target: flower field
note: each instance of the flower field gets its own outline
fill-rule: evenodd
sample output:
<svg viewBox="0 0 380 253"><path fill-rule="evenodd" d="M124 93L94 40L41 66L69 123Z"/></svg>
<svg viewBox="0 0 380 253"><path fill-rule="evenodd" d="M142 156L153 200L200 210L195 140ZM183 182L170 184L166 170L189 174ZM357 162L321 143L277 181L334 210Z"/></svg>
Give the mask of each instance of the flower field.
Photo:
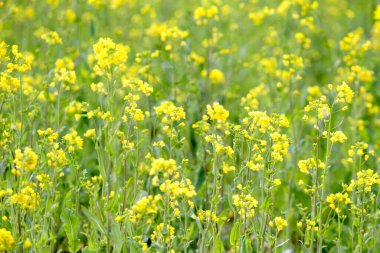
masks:
<svg viewBox="0 0 380 253"><path fill-rule="evenodd" d="M380 158L380 2L373 0L150 0L0 0L0 252L78 252L133 253L142 252L227 253L270 252L277 253L380 252Z"/></svg>

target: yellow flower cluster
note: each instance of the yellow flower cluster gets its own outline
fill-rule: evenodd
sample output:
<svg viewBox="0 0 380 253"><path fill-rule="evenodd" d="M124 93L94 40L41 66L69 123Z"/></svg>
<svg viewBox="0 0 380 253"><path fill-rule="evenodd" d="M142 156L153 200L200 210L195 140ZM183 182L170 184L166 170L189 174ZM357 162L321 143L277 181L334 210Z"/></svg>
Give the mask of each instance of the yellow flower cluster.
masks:
<svg viewBox="0 0 380 253"><path fill-rule="evenodd" d="M56 31L48 31L41 34L40 37L43 41L49 45L60 44L62 44L62 39Z"/></svg>
<svg viewBox="0 0 380 253"><path fill-rule="evenodd" d="M173 124L174 122L178 122L184 119L186 119L186 114L184 111L183 107L178 107L173 104L173 102L169 101L165 101L160 104L160 106L154 107L154 109L157 115L162 116L163 116L161 122L165 124Z"/></svg>
<svg viewBox="0 0 380 253"><path fill-rule="evenodd" d="M178 40L182 40L188 37L189 33L188 31L184 31L180 29L176 26L172 26L174 27L170 27L161 31L160 34L161 41L164 42L169 43L165 46L165 50L169 51L172 50L173 44L174 41ZM183 45L184 41L182 44Z"/></svg>
<svg viewBox="0 0 380 253"><path fill-rule="evenodd" d="M94 57L96 61L96 65L94 66L94 70L98 75L102 76L106 74L111 74L116 68L120 70L125 69L125 64L128 58L129 47L121 44L116 44L109 38L100 38L97 43L93 47L94 53Z"/></svg>
<svg viewBox="0 0 380 253"><path fill-rule="evenodd" d="M271 16L275 14L275 9L265 6L265 7L255 12L250 12L248 18L253 21L256 25L258 25L262 24L265 18Z"/></svg>
<svg viewBox="0 0 380 253"><path fill-rule="evenodd" d="M357 179L352 181L349 186L348 185L347 191L349 191L353 189L353 187L357 187L358 190L364 190L365 192L369 192L371 191L373 186L376 185L380 184L380 179L379 174L375 172L371 169L366 169L368 170L364 170L357 172Z"/></svg>
<svg viewBox="0 0 380 253"><path fill-rule="evenodd" d="M336 94L330 108L328 101L327 96L321 94L320 89L316 87L312 87L308 90L310 95L312 95L308 97L308 104L304 107L304 111L311 114L312 118L310 120L308 115L305 114L303 118L305 120L309 120L315 124L319 120L327 118L331 115L331 108L336 104L343 104L343 107L340 109L343 111L347 110L348 108L347 104L351 103L354 96L355 95L352 89L344 81L342 84L335 86L331 84L328 84L328 90L332 93L336 92ZM313 99L311 98L316 95L319 95L321 96L318 98ZM317 116L316 118L312 112L317 111Z"/></svg>
<svg viewBox="0 0 380 253"><path fill-rule="evenodd" d="M68 149L68 150L70 153L74 152L76 148L78 149L82 149L83 147L83 140L74 129L71 129L69 133L64 136L63 137L64 140L69 144Z"/></svg>
<svg viewBox="0 0 380 253"><path fill-rule="evenodd" d="M362 142L358 142L354 144L356 145L351 145L350 149L348 150L348 154L349 158L346 160L350 163L353 163L353 157L356 155L360 157L363 157L363 160L366 161L368 160L370 156L374 156L374 150L368 150L369 146L367 143Z"/></svg>
<svg viewBox="0 0 380 253"><path fill-rule="evenodd" d="M199 7L195 9L194 14L194 18L196 22L197 25L205 25L209 23L209 21L214 20L216 21L219 20L219 11L217 6L213 5L209 7Z"/></svg>
<svg viewBox="0 0 380 253"><path fill-rule="evenodd" d="M357 65L355 65L350 68L350 70L351 70L348 75L347 80L349 83L353 83L357 80L368 83L372 83L373 81L373 71L371 71L367 69L364 67ZM363 88L365 87L360 87Z"/></svg>
<svg viewBox="0 0 380 253"><path fill-rule="evenodd" d="M52 143L57 140L58 136L58 133L53 131L51 128L47 128L46 130L42 130L42 129L37 130L38 135L42 137L47 138L47 140L51 143Z"/></svg>
<svg viewBox="0 0 380 253"><path fill-rule="evenodd" d="M77 101L73 100L75 101L71 101L70 103L66 108L65 106L65 111L69 114L74 114L74 118L77 120L78 120L82 117L82 113L87 111L89 106L89 104L85 102L81 102ZM76 86L73 88L78 87L80 86ZM67 86L63 85L66 87L69 87ZM68 89L71 90L71 88Z"/></svg>
<svg viewBox="0 0 380 253"><path fill-rule="evenodd" d="M39 183L38 186L43 189L49 187L51 184L50 176L48 174L42 173L38 175L37 174L36 179L37 179Z"/></svg>
<svg viewBox="0 0 380 253"><path fill-rule="evenodd" d="M307 231L311 230L318 231L319 229L319 227L318 227L316 222L313 220L311 220L307 219L306 222L306 229Z"/></svg>
<svg viewBox="0 0 380 253"><path fill-rule="evenodd" d="M5 189L7 190L0 190L0 198L1 198L7 195L12 195L13 194L13 190L9 188Z"/></svg>
<svg viewBox="0 0 380 253"><path fill-rule="evenodd" d="M178 178L179 176L178 169L177 171L176 161L172 159L167 160L162 158L158 158L153 160L151 168L149 172L149 175L153 176L158 174L160 172L162 173L164 178L166 179L174 175L174 178Z"/></svg>
<svg viewBox="0 0 380 253"><path fill-rule="evenodd" d="M317 169L316 168L324 170L326 167L325 163L321 162L323 161L318 160L318 165L314 158L310 158L305 160L301 160L298 162L298 166L301 172L307 174L311 174L313 169Z"/></svg>
<svg viewBox="0 0 380 253"><path fill-rule="evenodd" d="M380 12L380 5L377 5L376 9L374 12L374 22L372 30L372 34L374 39L374 47L375 49L379 49L380 47Z"/></svg>
<svg viewBox="0 0 380 253"><path fill-rule="evenodd" d="M223 162L222 170L224 174L226 174L232 171L235 171L236 169L236 167L232 165L228 165L227 163Z"/></svg>
<svg viewBox="0 0 380 253"><path fill-rule="evenodd" d="M124 98L124 102L125 101L127 105L125 108L123 119L124 122L128 122L128 119L132 119L137 122L139 121L143 121L145 118L144 112L139 108L138 107L137 103L140 99L140 96L138 95L133 95L132 93L128 93Z"/></svg>
<svg viewBox="0 0 380 253"><path fill-rule="evenodd" d="M347 138L345 134L341 131L335 131L337 132L332 132L331 135L330 139L332 143L337 143L335 142L344 143L347 139Z"/></svg>
<svg viewBox="0 0 380 253"><path fill-rule="evenodd" d="M105 121L113 121L114 119L109 111L102 111L102 110L99 106L97 109L93 110L91 110L87 111L87 117L90 119L97 117Z"/></svg>
<svg viewBox="0 0 380 253"><path fill-rule="evenodd" d="M345 203L343 204L347 205L352 203L347 193L341 194L343 193L338 193L334 194L330 194L327 198L326 200L329 204L329 207L337 213L340 213L341 209L339 206L340 203Z"/></svg>
<svg viewBox="0 0 380 253"><path fill-rule="evenodd" d="M0 75L0 92L9 93L16 93L20 86L20 80L11 76L8 74L4 72L3 71Z"/></svg>
<svg viewBox="0 0 380 253"><path fill-rule="evenodd" d="M133 91L138 91L142 93L146 96L150 96L153 92L154 90L152 86L148 83L143 81L144 80L136 79L132 80L126 79L122 79L122 83L123 87L128 88L129 88Z"/></svg>
<svg viewBox="0 0 380 253"><path fill-rule="evenodd" d="M207 114L210 120L214 120L220 123L225 123L229 115L229 111L225 109L224 108L224 107L217 102L216 102L211 105L207 105ZM207 118L207 116L205 117L204 115L204 118Z"/></svg>
<svg viewBox="0 0 380 253"><path fill-rule="evenodd" d="M0 251L5 252L12 249L14 245L15 244L14 239L10 231L5 230L7 229L1 228L0 229Z"/></svg>
<svg viewBox="0 0 380 253"><path fill-rule="evenodd" d="M253 208L257 208L258 202L254 197L249 194L245 195L246 194L234 194L232 197L234 206L237 208L238 213L243 219L247 218L251 218L253 217L255 213L255 209Z"/></svg>
<svg viewBox="0 0 380 253"><path fill-rule="evenodd" d="M96 134L96 130L94 129L89 129L84 133L84 137L90 138L94 138Z"/></svg>
<svg viewBox="0 0 380 253"><path fill-rule="evenodd" d="M0 72L0 93L16 93L20 86L20 76L12 76L13 72L18 72L22 73L30 70L33 59L33 55L26 53L20 53L17 45L12 45L10 51L8 45L4 42L0 42L0 65L7 67Z"/></svg>
<svg viewBox="0 0 380 253"><path fill-rule="evenodd" d="M72 84L72 85L76 83L76 74L74 70L75 65L74 64L73 60L67 57L59 59L57 59L55 63L54 76L54 80L58 82L62 82L63 83L63 87L66 91L71 90L70 86L66 85L66 83ZM79 86L75 86L75 90L79 89Z"/></svg>
<svg viewBox="0 0 380 253"><path fill-rule="evenodd" d="M162 196L160 195L154 195L156 196L148 195L150 196L145 196L143 197L132 206L129 211L129 220L133 223L137 223L137 221L147 217L148 216L152 214L157 214L158 210L158 203L162 200ZM150 223L154 220L148 219L147 222Z"/></svg>
<svg viewBox="0 0 380 253"><path fill-rule="evenodd" d="M191 181L188 179L184 179L186 180L176 181L166 180L159 187L162 192L172 198L177 198L175 197L183 196L188 199L190 199L197 195L195 191L195 187L193 186Z"/></svg>
<svg viewBox="0 0 380 253"><path fill-rule="evenodd" d="M97 83L92 83L90 86L92 91L96 93L107 95L108 95L108 91L107 93L105 86L103 82L99 82Z"/></svg>
<svg viewBox="0 0 380 253"><path fill-rule="evenodd" d="M91 191L95 189L97 185L98 186L103 180L103 179L101 175L97 176L90 177L92 178L90 179L89 179L81 183L81 186L86 188L87 190Z"/></svg>
<svg viewBox="0 0 380 253"><path fill-rule="evenodd" d="M51 151L47 153L48 161L48 166L55 168L61 168L66 165L68 164L68 160L66 154L63 149L57 147L53 147L55 148Z"/></svg>
<svg viewBox="0 0 380 253"><path fill-rule="evenodd" d="M20 205L23 208L29 210L33 210L39 202L39 197L37 193L29 186L27 186L21 190L20 193L16 193L11 196L11 202L14 204Z"/></svg>
<svg viewBox="0 0 380 253"><path fill-rule="evenodd" d="M153 232L153 233L151 236L152 240L158 242L163 242L168 243L174 238L175 228L171 226L168 224L160 223Z"/></svg>
<svg viewBox="0 0 380 253"><path fill-rule="evenodd" d="M286 220L281 217L275 217L274 222L274 224L273 224L272 220L270 224L272 228L273 226L274 225L275 225L277 229L278 232L283 230L284 228L288 226L288 224Z"/></svg>
<svg viewBox="0 0 380 253"><path fill-rule="evenodd" d="M200 221L207 222L211 221L215 223L217 223L221 220L220 219L217 215L215 211L205 210L198 210L197 216L195 217L195 214L193 218L198 217Z"/></svg>
<svg viewBox="0 0 380 253"><path fill-rule="evenodd" d="M279 127L285 128L289 127L289 122L286 117L287 116L283 115L273 114L269 116L266 112L258 111L249 111L248 113L248 117L243 118L243 124L248 126L249 131L253 133L256 129L257 130L262 133L269 131L269 132L273 132Z"/></svg>
<svg viewBox="0 0 380 253"><path fill-rule="evenodd" d="M256 155L256 156L253 161L248 161L246 165L247 165L249 169L255 171L259 171L264 169L264 163L260 163L263 161L263 157L260 155Z"/></svg>
<svg viewBox="0 0 380 253"><path fill-rule="evenodd" d="M37 166L38 158L37 154L30 148L29 147L25 147L23 152L19 149L15 150L15 158L14 162L16 166L17 169L25 170L27 171L31 171L35 170L36 166Z"/></svg>
<svg viewBox="0 0 380 253"><path fill-rule="evenodd" d="M293 73L294 73L296 68L302 68L303 66L303 58L292 54L284 54L283 57L282 64L285 66L290 68L290 72Z"/></svg>
<svg viewBox="0 0 380 253"><path fill-rule="evenodd" d="M310 100L306 106L304 107L304 111L307 113L311 113L314 111L318 112L317 113L317 119L323 119L329 117L331 112L330 106L327 103L327 97L323 95L319 98L318 99ZM303 118L304 120L308 120L309 118L309 116L305 114ZM312 123L316 123L315 121Z"/></svg>
<svg viewBox="0 0 380 253"><path fill-rule="evenodd" d="M352 100L354 96L354 93L350 87L344 82L342 84L337 86L336 88L337 94L337 103L351 103Z"/></svg>
<svg viewBox="0 0 380 253"><path fill-rule="evenodd" d="M241 105L244 106L247 111L256 110L257 110L259 106L259 102L258 98L267 94L268 90L267 92L266 86L262 83L261 84L254 88L250 90L246 96L241 99Z"/></svg>
<svg viewBox="0 0 380 253"><path fill-rule="evenodd" d="M271 152L273 159L277 160L278 161L283 161L283 157L288 154L289 141L286 135L285 134L281 134L277 132L274 132L270 134L271 140L273 142L272 147L272 152Z"/></svg>
<svg viewBox="0 0 380 253"><path fill-rule="evenodd" d="M298 44L299 43L303 48L306 48L304 49L310 48L311 44L311 39L307 37L304 33L297 32L294 37Z"/></svg>
<svg viewBox="0 0 380 253"><path fill-rule="evenodd" d="M343 57L344 62L348 65L350 66L356 63L357 62L359 57L361 56L370 49L371 43L370 41L361 42L363 32L365 32L360 28L359 28L354 31L349 33L339 42L341 51L348 53Z"/></svg>

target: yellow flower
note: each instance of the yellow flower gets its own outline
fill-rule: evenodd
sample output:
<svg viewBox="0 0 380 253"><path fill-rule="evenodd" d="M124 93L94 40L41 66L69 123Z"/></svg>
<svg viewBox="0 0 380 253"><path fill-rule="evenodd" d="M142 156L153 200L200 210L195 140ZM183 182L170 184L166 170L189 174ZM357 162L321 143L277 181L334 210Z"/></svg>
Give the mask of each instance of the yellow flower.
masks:
<svg viewBox="0 0 380 253"><path fill-rule="evenodd" d="M83 140L74 129L72 129L69 131L71 132L62 137L69 144L69 148L68 149L70 153L74 152L75 150L75 148L82 149L83 147Z"/></svg>
<svg viewBox="0 0 380 253"><path fill-rule="evenodd" d="M50 176L47 174L42 173L38 175L37 174L36 179L37 179L39 183L39 187L42 188L44 188L51 185L51 183Z"/></svg>
<svg viewBox="0 0 380 253"><path fill-rule="evenodd" d="M230 166L224 162L223 163L222 169L224 174L226 174L232 171L235 171L236 170L235 166Z"/></svg>
<svg viewBox="0 0 380 253"><path fill-rule="evenodd" d="M95 61L96 59L96 65L94 66L94 70L97 75L101 75L109 74L116 68L121 69L125 69L125 64L128 58L129 47L121 44L116 44L109 38L100 38L97 43L93 46Z"/></svg>
<svg viewBox="0 0 380 253"><path fill-rule="evenodd" d="M49 31L40 35L40 38L49 45L58 44L62 44L62 40L58 33L54 31Z"/></svg>
<svg viewBox="0 0 380 253"><path fill-rule="evenodd" d="M284 230L282 229L288 226L288 225L287 221L284 219L280 217L276 217L275 220L276 227L278 231Z"/></svg>
<svg viewBox="0 0 380 253"><path fill-rule="evenodd" d="M211 212L210 210L198 210L198 217L200 221L207 222L211 220L212 222L217 223L218 223L220 219L217 216L216 212L214 211Z"/></svg>
<svg viewBox="0 0 380 253"><path fill-rule="evenodd" d="M257 207L258 203L258 202L254 197L249 194L246 195L242 194L234 194L233 197L232 196L234 206L237 208L239 214L243 219L247 218L251 218L254 216L255 212L254 208Z"/></svg>
<svg viewBox="0 0 380 253"><path fill-rule="evenodd" d="M59 149L53 149L53 150L47 153L48 161L48 166L51 166L55 168L60 168L68 164L68 160L64 151L65 150Z"/></svg>
<svg viewBox="0 0 380 253"><path fill-rule="evenodd" d="M210 71L209 77L210 79L212 84L222 83L226 80L225 79L223 72L218 69L214 69Z"/></svg>
<svg viewBox="0 0 380 253"><path fill-rule="evenodd" d="M298 162L298 166L301 172L306 174L310 174L312 169L316 169L316 168L324 170L326 166L322 161L318 160L318 163L316 162L314 158L310 158L305 160L301 160Z"/></svg>
<svg viewBox="0 0 380 253"><path fill-rule="evenodd" d="M277 186L281 185L281 180L277 178L276 180L275 178L273 182L275 186Z"/></svg>
<svg viewBox="0 0 380 253"><path fill-rule="evenodd" d="M210 20L215 20L215 21L219 20L219 16L218 15L219 11L217 7L214 5L213 5L209 7L199 7L195 9L194 14L194 18L196 21L197 25L203 25L207 24Z"/></svg>
<svg viewBox="0 0 380 253"><path fill-rule="evenodd" d="M341 142L339 143L344 143L347 139L346 135L342 132L341 131L338 131L331 133L331 137L330 139L332 143Z"/></svg>
<svg viewBox="0 0 380 253"><path fill-rule="evenodd" d="M29 249L32 245L31 241L27 238L24 242L24 247L25 249Z"/></svg>
<svg viewBox="0 0 380 253"><path fill-rule="evenodd" d="M312 229L315 231L318 231L319 229L319 227L315 225L317 225L315 221L307 219L306 222L306 228L308 231Z"/></svg>
<svg viewBox="0 0 380 253"><path fill-rule="evenodd" d="M155 241L169 243L174 237L175 230L174 227L173 227L168 224L160 223L153 232L152 236L151 237L153 241Z"/></svg>
<svg viewBox="0 0 380 253"><path fill-rule="evenodd" d="M15 244L14 239L11 233L12 232L10 232L3 228L0 228L0 251L6 251L11 249L14 245Z"/></svg>
<svg viewBox="0 0 380 253"><path fill-rule="evenodd" d="M340 103L351 103L352 100L354 96L354 93L350 87L344 82L340 85L338 85L336 89L338 93L337 96L337 102Z"/></svg>
<svg viewBox="0 0 380 253"><path fill-rule="evenodd" d="M160 116L163 115L161 122L167 124L171 124L175 122L177 122L183 119L186 119L186 114L183 108L175 106L172 101L163 101L160 106L154 107L155 112Z"/></svg>
<svg viewBox="0 0 380 253"><path fill-rule="evenodd" d="M11 201L13 204L17 204L21 206L25 209L32 210L35 208L39 201L39 195L29 186L27 186L20 191L20 193L13 194L11 197Z"/></svg>
<svg viewBox="0 0 380 253"><path fill-rule="evenodd" d="M163 173L165 178L166 178L169 176L174 174L177 170L176 161L172 159L166 160L162 158L158 158L153 160L151 168L149 172L149 175L156 175L156 173L161 172Z"/></svg>
<svg viewBox="0 0 380 253"><path fill-rule="evenodd" d="M119 215L118 214L115 218L115 222L119 223L120 222L123 220L123 216Z"/></svg>
<svg viewBox="0 0 380 253"><path fill-rule="evenodd" d="M1 73L0 76L0 92L9 92L16 93L20 86L20 80L17 78L15 78L6 73Z"/></svg>
<svg viewBox="0 0 380 253"><path fill-rule="evenodd" d="M88 138L92 138L95 137L95 129L90 129L88 130L87 130L85 134L83 135Z"/></svg>
<svg viewBox="0 0 380 253"><path fill-rule="evenodd" d="M229 115L229 111L228 111L221 105L217 102L216 102L211 106L212 105L207 105L207 113L210 118L210 120L215 120L221 123L224 123L227 119Z"/></svg>
<svg viewBox="0 0 380 253"><path fill-rule="evenodd" d="M136 223L138 219L139 220L146 217L147 216L153 214L157 214L158 210L158 202L160 202L163 196L159 195L154 195L156 196L148 195L150 196L145 196L143 197L132 206L129 211L129 219L132 223Z"/></svg>
<svg viewBox="0 0 380 253"><path fill-rule="evenodd" d="M26 147L23 152L19 149L18 148L15 152L15 158L14 162L17 168L19 169L23 169L27 171L31 171L35 170L37 164L38 156L34 153L32 149L28 147Z"/></svg>

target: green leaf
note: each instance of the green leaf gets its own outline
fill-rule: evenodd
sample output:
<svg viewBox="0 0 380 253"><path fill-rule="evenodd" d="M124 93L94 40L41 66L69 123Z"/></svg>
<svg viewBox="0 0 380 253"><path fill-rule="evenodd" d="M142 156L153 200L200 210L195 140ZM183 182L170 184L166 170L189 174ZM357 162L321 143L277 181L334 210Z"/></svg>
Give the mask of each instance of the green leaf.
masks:
<svg viewBox="0 0 380 253"><path fill-rule="evenodd" d="M83 213L89 221L94 228L95 229L99 232L104 235L106 234L106 230L100 219L99 219L90 212L89 211L88 209L83 206L82 205L81 209Z"/></svg>
<svg viewBox="0 0 380 253"><path fill-rule="evenodd" d="M214 251L216 253L220 253L224 252L224 247L223 243L221 239L217 237L215 243L214 248L215 246Z"/></svg>
<svg viewBox="0 0 380 253"><path fill-rule="evenodd" d="M236 245L239 241L240 230L241 230L240 222L236 222L233 227L231 231L230 238L230 244L232 245Z"/></svg>
<svg viewBox="0 0 380 253"><path fill-rule="evenodd" d="M299 241L301 244L302 249L303 253L309 253L309 251L302 242L303 241Z"/></svg>
<svg viewBox="0 0 380 253"><path fill-rule="evenodd" d="M113 241L114 245L114 252L120 253L122 249L123 243L123 237L121 232L120 227L117 223L113 223L111 226L111 232L110 236L112 241Z"/></svg>
<svg viewBox="0 0 380 253"><path fill-rule="evenodd" d="M249 235L247 240L247 237L245 237L244 244L245 250L244 248L245 252L252 252L252 241L249 237Z"/></svg>
<svg viewBox="0 0 380 253"><path fill-rule="evenodd" d="M247 252L246 249L246 236L244 235L241 240L241 248L240 252L242 253L246 253Z"/></svg>
<svg viewBox="0 0 380 253"><path fill-rule="evenodd" d="M78 236L80 229L80 221L77 215L72 209L66 208L65 208L62 213L61 215L61 219L63 223L63 229L65 232L68 239L69 250L74 253L78 251L80 247L79 248L80 240L79 241Z"/></svg>
<svg viewBox="0 0 380 253"><path fill-rule="evenodd" d="M198 191L199 189L202 185L205 180L205 177L204 168L202 165L199 170L197 179L196 184L196 190Z"/></svg>

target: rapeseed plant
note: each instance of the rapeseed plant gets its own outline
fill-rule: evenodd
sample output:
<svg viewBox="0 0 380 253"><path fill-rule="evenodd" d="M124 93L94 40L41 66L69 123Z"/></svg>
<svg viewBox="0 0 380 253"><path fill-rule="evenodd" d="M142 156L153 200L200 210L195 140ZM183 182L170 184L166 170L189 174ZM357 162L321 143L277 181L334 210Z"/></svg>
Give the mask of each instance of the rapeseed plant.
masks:
<svg viewBox="0 0 380 253"><path fill-rule="evenodd" d="M376 252L380 251L379 204L380 95L378 91L380 36L380 4L365 1L325 0L257 0L249 1L227 0L176 1L94 0L81 1L67 0L16 1L0 1L0 157L0 252L186 252Z"/></svg>

